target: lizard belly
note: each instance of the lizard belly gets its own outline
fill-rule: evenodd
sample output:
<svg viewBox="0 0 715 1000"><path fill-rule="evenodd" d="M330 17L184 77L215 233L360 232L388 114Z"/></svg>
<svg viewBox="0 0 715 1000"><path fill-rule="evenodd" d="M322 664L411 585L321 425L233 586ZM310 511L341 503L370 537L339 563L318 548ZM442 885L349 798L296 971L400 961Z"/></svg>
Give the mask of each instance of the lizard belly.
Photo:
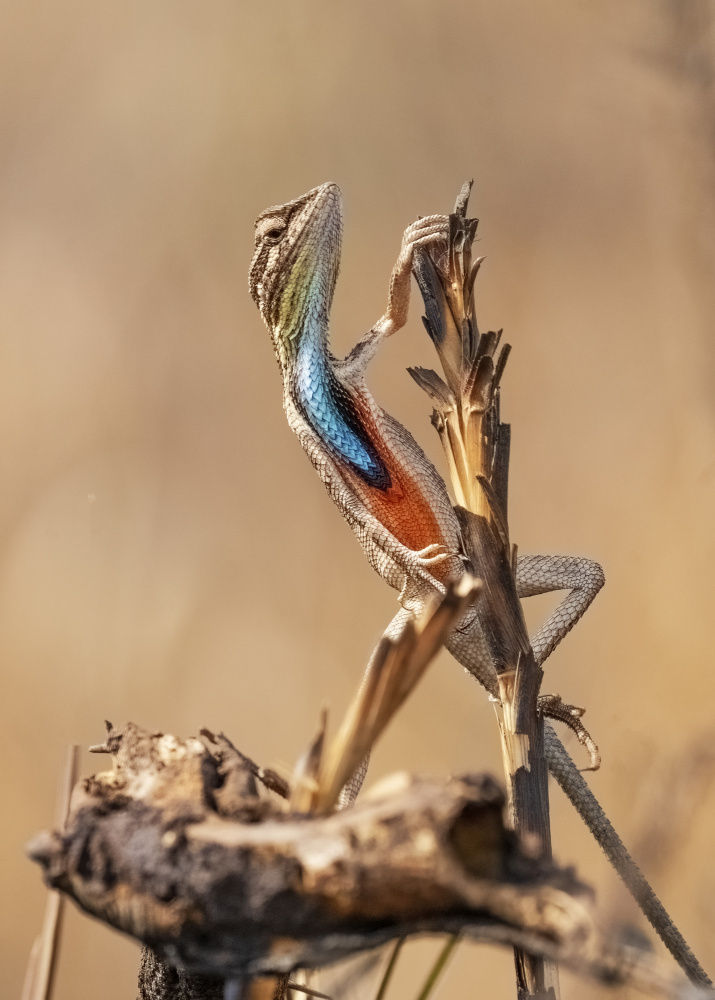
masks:
<svg viewBox="0 0 715 1000"><path fill-rule="evenodd" d="M419 551L433 545L440 545L448 552L456 552L456 540L441 521L452 522L453 515L450 507L450 518L441 519L435 497L431 496L427 484L413 470L408 456L402 459L399 443L386 440L386 430L375 405L369 397L356 394L353 399L363 429L389 473L390 485L385 489L376 488L354 468L347 467L343 472L354 491L360 498L369 512L381 522L401 544L413 551ZM434 572L440 580L443 574Z"/></svg>
<svg viewBox="0 0 715 1000"><path fill-rule="evenodd" d="M288 396L298 411L319 437L324 447L339 464L344 480L369 513L387 529L401 545L413 552L419 552L429 546L441 546L444 552L457 556L459 545L454 516L446 492L438 493L422 467L430 465L424 457L422 462L417 461L414 452L417 447L404 429L399 428L408 441L404 441L376 404L365 387L349 385L338 377L326 358L319 338L314 336L305 340L300 349L295 367L286 385ZM430 570L442 583L461 573L461 564L450 559L433 565Z"/></svg>

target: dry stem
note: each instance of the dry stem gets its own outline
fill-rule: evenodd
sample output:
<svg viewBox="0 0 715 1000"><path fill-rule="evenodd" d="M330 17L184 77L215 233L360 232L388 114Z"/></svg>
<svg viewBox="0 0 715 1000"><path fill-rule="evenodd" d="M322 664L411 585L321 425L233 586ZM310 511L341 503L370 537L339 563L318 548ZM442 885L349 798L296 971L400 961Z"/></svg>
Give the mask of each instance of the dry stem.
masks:
<svg viewBox="0 0 715 1000"><path fill-rule="evenodd" d="M471 184L462 187L451 221L446 262L434 259L426 249L418 252L414 270L425 304L425 325L439 356L446 382L434 372L418 368L410 372L436 405L431 419L439 434L446 455L467 553L478 575L486 581L485 593L478 612L488 642L498 683L497 712L512 826L519 834L534 837L543 856L551 857L547 771L543 753L543 723L536 708L542 674L534 659L515 585L515 551L510 545L507 518L507 494L510 429L499 420L499 385L509 349L506 344L497 355L501 332L480 335L475 317L473 286L482 259L471 262L471 246L478 222L465 217ZM555 996L559 993L556 966L515 949L519 998Z"/></svg>

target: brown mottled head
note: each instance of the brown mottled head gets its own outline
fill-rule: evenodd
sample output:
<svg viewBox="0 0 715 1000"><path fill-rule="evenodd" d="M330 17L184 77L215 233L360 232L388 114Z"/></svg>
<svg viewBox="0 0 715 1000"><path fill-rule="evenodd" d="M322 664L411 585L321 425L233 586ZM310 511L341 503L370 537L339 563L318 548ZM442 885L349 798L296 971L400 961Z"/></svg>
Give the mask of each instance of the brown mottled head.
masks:
<svg viewBox="0 0 715 1000"><path fill-rule="evenodd" d="M250 292L274 338L276 349L283 360L293 354L307 322L327 321L338 271L342 229L342 202L340 190L335 183L325 183L293 201L266 209L255 222L255 248L249 271L249 286Z"/></svg>

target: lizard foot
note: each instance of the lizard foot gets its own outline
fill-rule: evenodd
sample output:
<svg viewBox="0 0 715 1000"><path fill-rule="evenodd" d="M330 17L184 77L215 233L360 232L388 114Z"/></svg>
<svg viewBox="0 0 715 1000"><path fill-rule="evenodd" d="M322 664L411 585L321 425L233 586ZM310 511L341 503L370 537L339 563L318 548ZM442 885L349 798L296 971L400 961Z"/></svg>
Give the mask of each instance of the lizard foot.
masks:
<svg viewBox="0 0 715 1000"><path fill-rule="evenodd" d="M449 577L452 579L464 571L463 561L460 553L446 549L444 545L437 543L433 543L414 553L420 562L420 566L430 575L438 592L443 592L443 585L434 578L434 568L456 559L457 563L449 568ZM454 626L454 630L462 634L468 634L475 622L478 612L476 604L472 604L466 611L458 623Z"/></svg>
<svg viewBox="0 0 715 1000"><path fill-rule="evenodd" d="M563 722L576 734L578 740L588 751L590 758L590 766L581 770L590 771L595 771L599 769L601 764L601 754L597 745L581 722L585 709L564 703L560 695L549 694L539 696L537 706L538 710L543 717Z"/></svg>
<svg viewBox="0 0 715 1000"><path fill-rule="evenodd" d="M449 216L437 215L420 218L415 222L408 226L403 235L401 255L409 258L411 264L412 253L416 248L435 245L443 250L442 258L446 256L449 234ZM444 261L440 258L436 263L444 270Z"/></svg>
<svg viewBox="0 0 715 1000"><path fill-rule="evenodd" d="M448 551L442 543L431 543L422 549L415 551L416 557L427 564L435 565L449 557L453 554Z"/></svg>
<svg viewBox="0 0 715 1000"><path fill-rule="evenodd" d="M407 320L409 304L411 274L415 249L435 245L440 249L440 257L446 256L449 233L449 217L441 215L434 215L424 217L411 224L404 232L401 249L392 273L386 311L372 329L371 333L382 337L391 335L404 326ZM443 269L445 265L440 261L439 266Z"/></svg>
<svg viewBox="0 0 715 1000"><path fill-rule="evenodd" d="M445 586L439 569L443 564L448 563L458 557L458 553L449 550L442 543L432 543L419 550L410 550L409 561L403 568L405 572L405 579L398 598L400 604L406 609L416 614L424 599L424 589L425 585L436 594L445 594ZM456 575L452 569L448 574L450 579L460 575L459 571ZM465 614L470 615L473 609L469 608ZM435 577L435 568L439 574Z"/></svg>
<svg viewBox="0 0 715 1000"><path fill-rule="evenodd" d="M420 568L437 583L434 577L436 568L439 572L440 567L446 566L450 578L460 576L463 571L463 564L458 552L447 549L442 543L433 543L420 550L415 551L414 555ZM443 577L438 573L440 581ZM442 590L441 585L437 588ZM450 568L449 563L453 564Z"/></svg>

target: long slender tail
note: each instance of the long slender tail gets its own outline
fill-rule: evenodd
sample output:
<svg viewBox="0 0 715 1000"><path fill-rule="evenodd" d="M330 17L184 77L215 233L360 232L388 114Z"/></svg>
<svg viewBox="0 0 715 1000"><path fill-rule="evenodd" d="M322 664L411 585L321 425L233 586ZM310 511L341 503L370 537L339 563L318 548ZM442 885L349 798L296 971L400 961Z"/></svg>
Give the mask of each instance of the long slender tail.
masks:
<svg viewBox="0 0 715 1000"><path fill-rule="evenodd" d="M338 798L337 809L341 809L348 808L353 805L362 787L369 767L370 759L370 753L368 752L348 782L344 785Z"/></svg>
<svg viewBox="0 0 715 1000"><path fill-rule="evenodd" d="M632 858L594 795L551 726L546 721L544 734L545 754L550 771L580 815L624 883L653 927L673 956L692 982L700 986L709 987L713 985L652 888Z"/></svg>

